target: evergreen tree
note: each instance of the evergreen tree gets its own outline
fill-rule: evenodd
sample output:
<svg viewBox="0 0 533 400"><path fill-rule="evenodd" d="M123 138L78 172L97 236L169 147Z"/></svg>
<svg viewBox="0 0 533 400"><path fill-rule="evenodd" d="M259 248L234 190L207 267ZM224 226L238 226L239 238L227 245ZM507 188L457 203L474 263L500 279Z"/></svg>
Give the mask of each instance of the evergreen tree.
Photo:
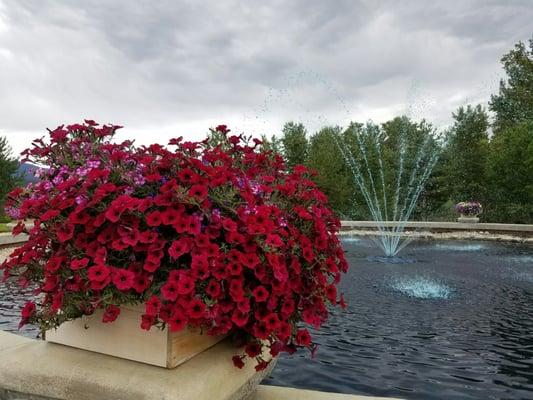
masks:
<svg viewBox="0 0 533 400"><path fill-rule="evenodd" d="M437 211L445 200L446 194L440 185L442 178L442 170L438 175L434 175L435 171L431 169L434 163L433 158L438 157L441 151L441 146L433 126L425 120L418 122L413 121L404 115L385 122L382 126L382 149L387 185L387 198L391 204L387 208L393 211L396 192L399 185L399 210L407 209L409 202L405 202L405 199L415 199L416 183L422 184L420 194L417 200L411 219L427 219ZM422 178L426 171L430 172L429 178Z"/></svg>
<svg viewBox="0 0 533 400"><path fill-rule="evenodd" d="M533 120L533 37L529 42L529 48L522 42L518 42L513 50L503 56L501 60L505 71L507 74L507 80L501 80L498 94L491 97L490 108L495 114L495 119L493 127L496 134L507 128L512 127L521 122Z"/></svg>
<svg viewBox="0 0 533 400"><path fill-rule="evenodd" d="M341 129L338 127L324 127L310 138L309 150L307 166L316 171L317 174L314 179L320 189L326 194L333 209L339 213L342 218L353 218L355 189L351 175L349 172L346 164L338 150L334 136L341 136Z"/></svg>
<svg viewBox="0 0 533 400"><path fill-rule="evenodd" d="M269 140L266 135L262 135L261 138L262 143L263 141L263 146L262 144L263 149L267 151L271 151L276 154L282 154L282 145L280 139L278 139L274 134Z"/></svg>
<svg viewBox="0 0 533 400"><path fill-rule="evenodd" d="M485 204L487 183L486 176L488 149L488 116L485 110L479 105L473 107L469 105L466 107L460 106L457 111L452 114L455 121L450 133L446 161L446 185L449 189L451 200L455 203L462 201L479 201Z"/></svg>
<svg viewBox="0 0 533 400"><path fill-rule="evenodd" d="M308 153L308 147L307 132L303 124L299 123L289 122L283 126L281 142L283 146L283 154L288 167L292 169L296 165L303 164L307 161Z"/></svg>
<svg viewBox="0 0 533 400"><path fill-rule="evenodd" d="M488 171L491 197L487 217L491 220L499 222L510 222L533 223L533 188L532 184L533 168L533 38L529 43L529 48L522 42L517 43L514 48L501 59L507 75L507 80L500 83L499 93L491 97L490 108L495 114L495 120L493 126L494 134L489 145L489 151Z"/></svg>
<svg viewBox="0 0 533 400"><path fill-rule="evenodd" d="M491 202L488 210L488 218L494 221L512 223L533 223L533 120L527 121L506 129L495 136L490 145L491 150L488 158L489 174L489 180L491 184Z"/></svg>
<svg viewBox="0 0 533 400"><path fill-rule="evenodd" d="M6 138L4 137L0 137L0 219L4 219L4 204L7 194L21 182L20 178L17 173L19 162L11 156L11 149Z"/></svg>

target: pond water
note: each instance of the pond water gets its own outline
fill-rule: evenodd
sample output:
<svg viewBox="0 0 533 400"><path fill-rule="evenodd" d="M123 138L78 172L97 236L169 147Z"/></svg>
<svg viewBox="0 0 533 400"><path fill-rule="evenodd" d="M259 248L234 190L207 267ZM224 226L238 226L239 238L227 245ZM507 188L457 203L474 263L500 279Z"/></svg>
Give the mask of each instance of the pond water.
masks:
<svg viewBox="0 0 533 400"><path fill-rule="evenodd" d="M283 355L266 384L305 388L336 392L415 399L533 399L533 246L484 242L435 242L421 241L412 243L400 253L402 262L384 263L373 243L362 238L350 238L343 242L351 268L340 285L348 301L347 310L333 310L328 323L313 337L320 346L315 358L302 351L292 356Z"/></svg>
<svg viewBox="0 0 533 400"><path fill-rule="evenodd" d="M533 399L533 245L484 242L438 242L420 241L411 243L393 263L386 262L372 242L364 238L349 238L343 242L351 268L340 284L349 304L346 310L334 309L328 322L314 337L320 347L314 359L306 352L301 351L292 356L282 355L272 375L263 383L268 384L356 394L397 397L407 399ZM0 329L37 337L37 330L30 326L17 331L21 297L10 294L4 285L0 284Z"/></svg>

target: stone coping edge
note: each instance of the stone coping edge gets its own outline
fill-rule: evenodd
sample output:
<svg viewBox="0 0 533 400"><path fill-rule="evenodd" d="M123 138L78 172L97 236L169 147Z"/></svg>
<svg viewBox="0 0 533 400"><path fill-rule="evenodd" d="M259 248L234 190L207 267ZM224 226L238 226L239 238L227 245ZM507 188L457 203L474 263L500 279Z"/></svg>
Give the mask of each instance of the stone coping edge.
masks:
<svg viewBox="0 0 533 400"><path fill-rule="evenodd" d="M271 365L269 369L256 374L254 362L249 362L240 370L234 367L231 358L238 350L228 341L223 341L194 357L185 363L174 369L167 369L38 340L27 338L0 330L0 399L19 400L27 399L36 400L48 399L73 400L212 400L240 400L251 394L263 378L269 374L276 360Z"/></svg>
<svg viewBox="0 0 533 400"><path fill-rule="evenodd" d="M399 399L367 396L335 393L300 389L266 385L260 385L255 392L245 400L299 400L303 399L308 400L401 400Z"/></svg>
<svg viewBox="0 0 533 400"><path fill-rule="evenodd" d="M8 233L0 233L0 247L5 246L9 246L17 244L26 242L28 240L28 236L23 234L17 236L13 236L11 233L7 232Z"/></svg>
<svg viewBox="0 0 533 400"><path fill-rule="evenodd" d="M408 221L403 224L406 229L420 229L434 231L484 231L505 232L521 234L533 234L533 225L529 224L513 224L491 223L470 223L448 222L418 221ZM345 220L340 222L343 229L365 229L376 228L381 224L373 221L353 221ZM401 224L395 221L387 221L382 223L386 227L394 227Z"/></svg>

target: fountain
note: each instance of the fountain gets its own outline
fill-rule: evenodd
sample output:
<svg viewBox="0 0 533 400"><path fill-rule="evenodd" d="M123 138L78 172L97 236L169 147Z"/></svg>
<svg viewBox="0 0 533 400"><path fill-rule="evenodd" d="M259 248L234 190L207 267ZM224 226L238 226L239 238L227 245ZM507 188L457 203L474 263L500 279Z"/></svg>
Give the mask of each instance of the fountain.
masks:
<svg viewBox="0 0 533 400"><path fill-rule="evenodd" d="M378 236L375 240L382 249L387 258L395 257L413 238L404 234L405 225L414 212L418 200L438 159L442 145L440 136L426 122L414 123L405 117L392 120L396 126L396 134L391 134L391 125L388 129L369 123L365 125L353 124L343 135L333 136L337 146L353 175L356 184L368 208L370 216L377 224Z"/></svg>
<svg viewBox="0 0 533 400"><path fill-rule="evenodd" d="M449 299L452 294L452 289L446 285L433 279L425 278L426 277L417 276L413 278L399 278L391 282L390 286L392 289L410 297L422 299Z"/></svg>

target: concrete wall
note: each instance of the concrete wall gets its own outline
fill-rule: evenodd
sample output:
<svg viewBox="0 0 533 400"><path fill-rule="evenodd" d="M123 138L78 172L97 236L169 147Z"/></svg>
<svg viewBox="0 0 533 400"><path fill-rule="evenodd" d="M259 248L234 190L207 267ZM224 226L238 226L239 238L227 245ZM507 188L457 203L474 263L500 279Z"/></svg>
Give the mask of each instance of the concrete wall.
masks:
<svg viewBox="0 0 533 400"><path fill-rule="evenodd" d="M509 234L529 235L533 236L533 225L523 224L510 224L488 223L470 223L448 222L416 221L408 221L403 224L406 230L412 230L417 229L421 230L442 232L463 231L480 231L497 233L502 232ZM359 229L374 229L381 225L388 227L394 227L401 224L398 222L390 222L378 223L374 221L341 221L342 230Z"/></svg>

